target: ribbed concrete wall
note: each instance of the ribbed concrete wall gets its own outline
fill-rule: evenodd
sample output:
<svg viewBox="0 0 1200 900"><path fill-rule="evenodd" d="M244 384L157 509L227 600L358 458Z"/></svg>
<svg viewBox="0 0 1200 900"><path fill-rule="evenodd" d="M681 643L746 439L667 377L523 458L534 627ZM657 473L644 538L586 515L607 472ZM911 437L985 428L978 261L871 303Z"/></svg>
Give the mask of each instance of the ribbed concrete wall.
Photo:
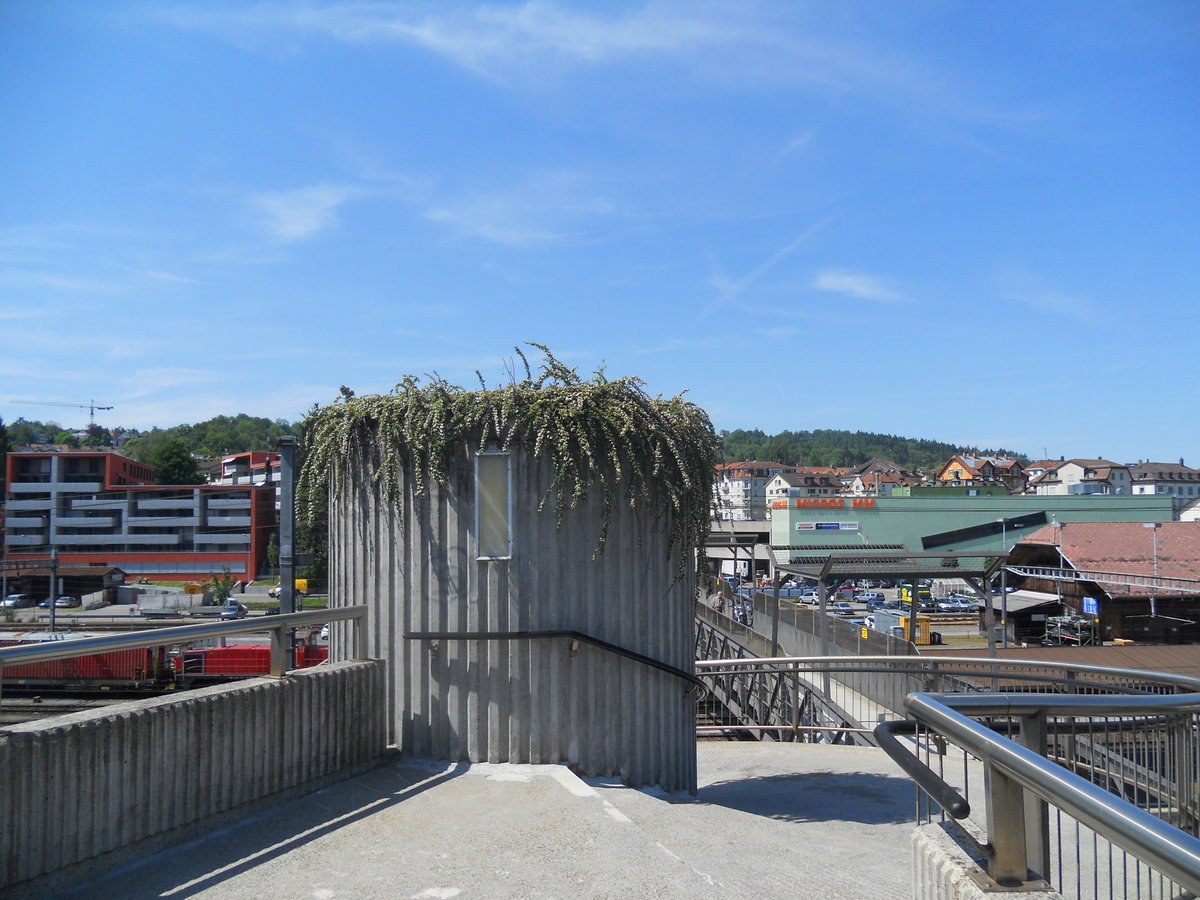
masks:
<svg viewBox="0 0 1200 900"><path fill-rule="evenodd" d="M981 867L952 835L948 824L930 823L916 829L913 836L913 900L985 900L1001 896L1008 900L1062 900L1062 894L1052 890L1028 891L1006 889L1001 893L984 875Z"/></svg>
<svg viewBox="0 0 1200 900"><path fill-rule="evenodd" d="M478 561L474 554L473 461L469 447L452 460L448 485L431 485L427 495L405 494L403 523L364 472L330 501L331 602L369 604L367 655L386 659L393 740L402 750L421 756L478 762L567 763L584 776L616 776L629 785L658 784L669 790L695 791L694 701L685 680L584 644L573 651L566 639L420 642L405 641L404 633L420 631L527 631L571 628L692 672L694 582L676 582L666 545L668 524L617 504L605 552L593 560L600 533L599 497L569 513L557 529L551 496L542 512L536 510L554 475L546 462L513 453L514 534L512 560Z"/></svg>
<svg viewBox="0 0 1200 900"><path fill-rule="evenodd" d="M0 888L48 873L160 836L177 834L193 823L371 762L386 752L386 724L382 702L383 666L377 662L354 662L300 671L282 680L262 679L187 692L0 729Z"/></svg>

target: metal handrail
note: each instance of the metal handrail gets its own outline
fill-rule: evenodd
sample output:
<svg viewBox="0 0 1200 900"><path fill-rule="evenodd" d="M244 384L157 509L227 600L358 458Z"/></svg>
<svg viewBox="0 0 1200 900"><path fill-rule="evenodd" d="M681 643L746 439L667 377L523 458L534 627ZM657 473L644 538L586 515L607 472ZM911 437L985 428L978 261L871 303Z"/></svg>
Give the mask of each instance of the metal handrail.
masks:
<svg viewBox="0 0 1200 900"><path fill-rule="evenodd" d="M1136 856L1192 892L1200 892L1200 840L999 734L954 708L989 710L996 715L1007 703L1015 715L1036 712L1069 714L1072 709L1080 709L1083 696L1066 701L1059 695L1042 695L1040 706L1030 697L910 694L905 701L906 710L921 722L1037 795L1104 836L1113 844ZM1200 694L1170 697L1121 695L1097 698L1106 701L1108 714L1119 715L1161 710L1168 706L1178 713L1193 712L1200 703Z"/></svg>
<svg viewBox="0 0 1200 900"><path fill-rule="evenodd" d="M292 628L335 621L355 620L361 625L367 614L367 605L356 605L255 618L154 629L150 631L132 632L0 647L0 676L5 666L73 658L120 650L145 648L181 644L201 639L267 631L271 633L272 641L271 675L277 676L286 672L284 635ZM362 641L355 638L352 657L360 660Z"/></svg>
<svg viewBox="0 0 1200 900"><path fill-rule="evenodd" d="M1006 677L1005 668L1020 669L1038 669L1107 677L1122 677L1138 683L1175 687L1180 694L1200 693L1200 679L1178 674L1055 661L948 656L940 654L935 657L906 656L860 656L856 655L744 658L728 660L697 660L696 670L718 669L722 667L769 666L789 667L800 664L815 668L834 667L849 671L876 666L907 674L978 674L982 669L995 670L998 677ZM1063 680L1065 685L1080 686L1079 682ZM1114 693L1121 691L1120 687L1112 686ZM1061 700L1063 695L1051 695Z"/></svg>
<svg viewBox="0 0 1200 900"><path fill-rule="evenodd" d="M1035 685L1053 682L1065 692L1037 693L1010 692L909 693L895 712L915 718L920 726L955 744L984 763L988 843L975 845L989 857L988 872L1000 885L1037 884L1025 881L1030 868L1047 877L1051 851L1046 836L1048 803L1164 877L1200 894L1200 839L1084 777L1045 755L1047 734L1063 733L1064 723L1109 718L1132 723L1191 721L1193 730L1200 710L1200 680L1179 674L1071 663L967 657L841 656L740 658L696 661L697 674L710 678L760 671L805 671L837 676L872 671L887 671L933 685L940 677L963 676L981 685L998 680ZM875 731L877 743L915 780L920 788L955 819L967 814L969 806L953 789L892 735L907 724L890 722ZM1015 726L1023 746L1007 735L1005 720ZM968 714L988 722L974 722Z"/></svg>
<svg viewBox="0 0 1200 900"><path fill-rule="evenodd" d="M404 639L416 641L433 640L517 640L567 638L585 643L614 654L663 671L689 683L692 689L704 694L709 688L696 676L668 663L579 631L570 629L547 629L522 631L448 632L417 631L404 633Z"/></svg>
<svg viewBox="0 0 1200 900"><path fill-rule="evenodd" d="M954 819L961 820L969 816L971 810L969 802L956 790L913 754L895 737L895 733L913 731L917 723L910 721L893 721L879 723L872 732L880 748L909 775L920 788Z"/></svg>

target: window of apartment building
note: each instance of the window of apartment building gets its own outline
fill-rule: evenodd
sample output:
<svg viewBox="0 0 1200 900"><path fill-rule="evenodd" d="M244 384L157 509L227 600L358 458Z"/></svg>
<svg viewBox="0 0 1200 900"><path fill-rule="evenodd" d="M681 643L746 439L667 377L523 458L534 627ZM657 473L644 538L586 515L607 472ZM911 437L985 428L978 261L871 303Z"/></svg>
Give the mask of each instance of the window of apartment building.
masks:
<svg viewBox="0 0 1200 900"><path fill-rule="evenodd" d="M475 455L475 479L476 555L477 559L509 559L512 555L511 453L504 451L482 451Z"/></svg>
<svg viewBox="0 0 1200 900"><path fill-rule="evenodd" d="M16 481L27 483L31 482L38 483L49 482L51 467L51 459L44 458L18 459Z"/></svg>

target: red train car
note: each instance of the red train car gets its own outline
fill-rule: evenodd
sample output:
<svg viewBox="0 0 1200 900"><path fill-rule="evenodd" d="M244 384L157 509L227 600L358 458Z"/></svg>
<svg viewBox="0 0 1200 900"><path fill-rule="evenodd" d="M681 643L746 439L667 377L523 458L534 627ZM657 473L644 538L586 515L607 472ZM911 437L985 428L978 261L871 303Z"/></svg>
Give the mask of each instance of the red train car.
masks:
<svg viewBox="0 0 1200 900"><path fill-rule="evenodd" d="M240 678L264 676L270 671L270 644L233 644L231 645L169 650L165 647L146 648L112 651L75 658L5 666L3 670L4 687L71 691L124 689L133 690L160 689ZM328 660L328 646L321 644L304 643L296 648L294 667L303 669ZM29 645L43 640L0 639L0 646Z"/></svg>
<svg viewBox="0 0 1200 900"><path fill-rule="evenodd" d="M83 687L136 688L161 683L166 684L174 680L174 672L164 648L141 648L113 651L68 659L4 666L3 676L6 687L37 686L50 686L72 689ZM40 642L16 640L2 640L0 646L26 645Z"/></svg>
<svg viewBox="0 0 1200 900"><path fill-rule="evenodd" d="M226 679L232 677L256 677L266 675L270 669L270 646L263 644L243 644L211 647L190 648L183 651L173 660L177 678L183 681ZM294 668L301 668L313 666L328 660L328 646L303 644L296 649Z"/></svg>

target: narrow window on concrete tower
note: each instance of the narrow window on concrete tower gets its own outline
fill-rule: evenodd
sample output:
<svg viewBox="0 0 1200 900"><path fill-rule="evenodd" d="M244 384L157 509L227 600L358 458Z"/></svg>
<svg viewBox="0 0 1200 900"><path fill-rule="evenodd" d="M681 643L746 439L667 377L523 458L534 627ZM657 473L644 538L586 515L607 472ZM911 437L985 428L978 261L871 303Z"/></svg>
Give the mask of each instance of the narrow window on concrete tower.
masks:
<svg viewBox="0 0 1200 900"><path fill-rule="evenodd" d="M476 496L476 554L478 559L508 559L512 556L511 535L511 453L499 451L485 451L476 454L475 478Z"/></svg>

